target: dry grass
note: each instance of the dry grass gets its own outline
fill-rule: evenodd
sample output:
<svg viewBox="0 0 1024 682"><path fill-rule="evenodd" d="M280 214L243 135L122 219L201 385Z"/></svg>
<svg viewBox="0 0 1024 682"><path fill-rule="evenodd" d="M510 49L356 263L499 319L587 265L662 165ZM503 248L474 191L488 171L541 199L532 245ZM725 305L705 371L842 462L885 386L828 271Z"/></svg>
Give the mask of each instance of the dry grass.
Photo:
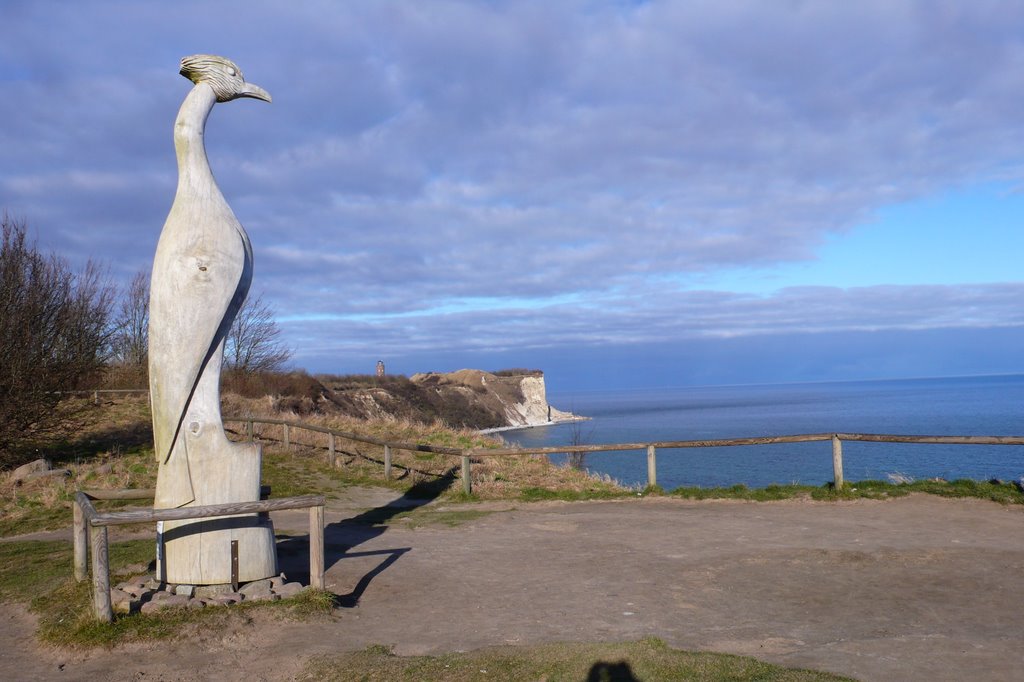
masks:
<svg viewBox="0 0 1024 682"><path fill-rule="evenodd" d="M157 467L153 456L149 406L145 395L104 398L98 407L85 398L68 400L75 413L83 416L72 437L38 448L38 456L50 459L55 469L67 469L71 475L36 479L14 484L10 472L0 474L0 537L64 527L70 523L74 492L81 489L152 488L155 484ZM255 437L264 442L264 482L271 483L276 497L309 492L327 492L348 485L385 485L400 490L435 485L442 496L461 499L460 457L404 450L393 450L393 481L383 480L383 447L337 438L334 462L328 462L328 435L291 429L292 450L283 449L283 427L257 424ZM545 456L476 457L471 464L474 499L535 498L538 489L569 498L626 495L629 491L606 477L601 478L573 468L553 466ZM502 442L468 429L453 429L438 421L428 425L401 419L361 420L345 416L307 415L300 417L271 398L247 399L231 394L224 396L224 414L295 420L383 440L458 448L495 448ZM230 438L244 439L244 425L237 422L227 424Z"/></svg>
<svg viewBox="0 0 1024 682"><path fill-rule="evenodd" d="M297 415L290 411L277 409L270 397L252 400L230 395L224 399L224 415L249 416L293 420L382 440L457 448L499 448L503 442L468 429L454 429L439 421L426 425L405 419L383 419L368 421L339 415ZM544 455L531 456L481 457L473 459L471 470L474 497L482 499L518 498L527 490L540 488L578 494L627 494L628 490L606 477L598 477L576 469L554 466ZM403 488L448 477L450 480L447 495L458 496L461 485L456 477L461 463L458 457L431 453L392 449L392 460L396 487ZM334 465L349 482L383 484L383 447L338 437ZM293 451L326 460L328 453L328 435L291 428L290 439ZM264 442L268 454L280 452L284 437L283 426L256 424L253 429L256 439ZM227 426L239 438L244 437L244 424L235 421Z"/></svg>

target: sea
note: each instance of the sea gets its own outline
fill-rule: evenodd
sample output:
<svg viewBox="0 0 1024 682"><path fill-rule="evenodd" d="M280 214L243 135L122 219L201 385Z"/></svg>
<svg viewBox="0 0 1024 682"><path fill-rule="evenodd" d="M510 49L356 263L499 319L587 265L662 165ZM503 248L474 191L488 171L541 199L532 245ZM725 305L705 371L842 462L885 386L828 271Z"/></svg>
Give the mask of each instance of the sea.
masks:
<svg viewBox="0 0 1024 682"><path fill-rule="evenodd" d="M590 420L502 432L505 441L525 447L710 439L840 432L909 435L949 435L1024 436L1024 375L990 376L761 385L557 392L549 387L548 402ZM750 487L795 483L820 486L833 479L831 442L825 442L663 450L657 450L657 484L668 490L681 486L711 487L744 484ZM844 480L994 479L1019 480L1024 474L1024 445L946 445L843 442ZM646 451L587 453L584 467L628 485L645 485L647 473ZM551 460L564 465L565 455L554 455Z"/></svg>

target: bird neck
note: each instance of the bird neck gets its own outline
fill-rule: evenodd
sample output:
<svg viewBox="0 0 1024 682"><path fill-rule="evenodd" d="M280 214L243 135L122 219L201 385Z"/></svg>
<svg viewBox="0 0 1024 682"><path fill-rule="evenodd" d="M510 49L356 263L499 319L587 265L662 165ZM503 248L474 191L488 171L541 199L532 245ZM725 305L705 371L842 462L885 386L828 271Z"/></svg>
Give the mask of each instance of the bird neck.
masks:
<svg viewBox="0 0 1024 682"><path fill-rule="evenodd" d="M212 87L204 83L199 83L187 95L179 111L174 128L174 140L179 173L179 181L178 192L206 192L215 191L219 193L207 158L204 141L204 132L207 118L217 100Z"/></svg>

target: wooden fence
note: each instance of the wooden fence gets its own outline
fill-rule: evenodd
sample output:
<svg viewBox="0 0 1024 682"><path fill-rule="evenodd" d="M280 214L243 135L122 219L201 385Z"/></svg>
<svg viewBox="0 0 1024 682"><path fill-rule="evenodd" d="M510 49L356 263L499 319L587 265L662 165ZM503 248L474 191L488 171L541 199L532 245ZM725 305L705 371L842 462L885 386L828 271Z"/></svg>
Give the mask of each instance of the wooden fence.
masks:
<svg viewBox="0 0 1024 682"><path fill-rule="evenodd" d="M149 388L143 388L141 389L99 389L81 390L63 391L57 392L63 395L91 395L93 399L94 404L99 405L101 395L114 394L140 394L142 393L149 394Z"/></svg>
<svg viewBox="0 0 1024 682"><path fill-rule="evenodd" d="M315 588L324 589L324 511L325 499L323 495L309 495L242 503L233 503L165 509L148 509L111 512L98 512L93 504L93 500L140 500L153 499L155 490L150 489L121 490L93 490L77 492L74 500L73 557L75 579L80 582L89 576L88 554L91 554L91 569L93 585L93 606L95 617L102 621L111 621L113 616L111 600L108 549L108 526L159 521L208 518L218 516L235 516L254 513L308 508L310 516L310 585Z"/></svg>
<svg viewBox="0 0 1024 682"><path fill-rule="evenodd" d="M812 442L831 442L831 449L835 489L842 489L844 481L842 441L901 443L977 445L1024 445L1024 436L941 436L840 433L827 433L703 440L689 440L587 445L571 445L529 448L452 448L410 443L393 442L294 421L253 417L225 417L224 422L242 422L246 424L246 434L251 441L254 437L254 423L283 426L283 443L286 449L291 447L291 429L299 429L328 434L329 456L334 457L337 438L378 445L384 448L384 477L389 480L392 475L392 450L404 450L433 453L461 458L462 489L467 495L472 493L471 472L471 460L486 457L546 454L647 451L647 485L657 486L657 450Z"/></svg>

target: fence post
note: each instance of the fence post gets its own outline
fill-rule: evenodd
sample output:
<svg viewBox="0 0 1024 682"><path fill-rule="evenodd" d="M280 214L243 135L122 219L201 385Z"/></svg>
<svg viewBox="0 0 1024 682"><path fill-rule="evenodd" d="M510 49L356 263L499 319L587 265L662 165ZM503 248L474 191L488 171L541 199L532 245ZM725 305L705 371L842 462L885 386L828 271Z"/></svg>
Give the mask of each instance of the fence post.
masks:
<svg viewBox="0 0 1024 682"><path fill-rule="evenodd" d="M384 474L385 480L391 480L392 476L392 454L391 447L385 444L384 449Z"/></svg>
<svg viewBox="0 0 1024 682"><path fill-rule="evenodd" d="M100 526L91 528L93 588L93 601L96 620L110 622L113 618L110 590L108 546L108 530L106 526Z"/></svg>
<svg viewBox="0 0 1024 682"><path fill-rule="evenodd" d="M284 450L290 450L290 432L288 424L283 424L283 430Z"/></svg>
<svg viewBox="0 0 1024 682"><path fill-rule="evenodd" d="M656 464L656 450L654 445L647 445L647 462L648 484L649 487L653 487L657 485Z"/></svg>
<svg viewBox="0 0 1024 682"><path fill-rule="evenodd" d="M99 391L94 389L93 394L94 404L99 406L100 402L99 397Z"/></svg>
<svg viewBox="0 0 1024 682"><path fill-rule="evenodd" d="M252 419L249 419L247 423L247 429L249 443L254 441L254 423Z"/></svg>
<svg viewBox="0 0 1024 682"><path fill-rule="evenodd" d="M841 441L837 435L832 435L832 450L834 477L834 489L839 490L844 486L842 453L842 446Z"/></svg>
<svg viewBox="0 0 1024 682"><path fill-rule="evenodd" d="M310 587L317 589L324 589L325 585L324 536L324 506L309 507L310 521L310 537L309 541L310 555Z"/></svg>
<svg viewBox="0 0 1024 682"><path fill-rule="evenodd" d="M74 577L76 581L80 582L88 578L88 550L89 536L83 512L77 498L73 504L73 557Z"/></svg>
<svg viewBox="0 0 1024 682"><path fill-rule="evenodd" d="M470 457L466 455L463 455L461 464L462 472L463 491L467 496L472 494L470 463Z"/></svg>
<svg viewBox="0 0 1024 682"><path fill-rule="evenodd" d="M329 433L329 463L332 467L335 466L336 448L335 434Z"/></svg>

